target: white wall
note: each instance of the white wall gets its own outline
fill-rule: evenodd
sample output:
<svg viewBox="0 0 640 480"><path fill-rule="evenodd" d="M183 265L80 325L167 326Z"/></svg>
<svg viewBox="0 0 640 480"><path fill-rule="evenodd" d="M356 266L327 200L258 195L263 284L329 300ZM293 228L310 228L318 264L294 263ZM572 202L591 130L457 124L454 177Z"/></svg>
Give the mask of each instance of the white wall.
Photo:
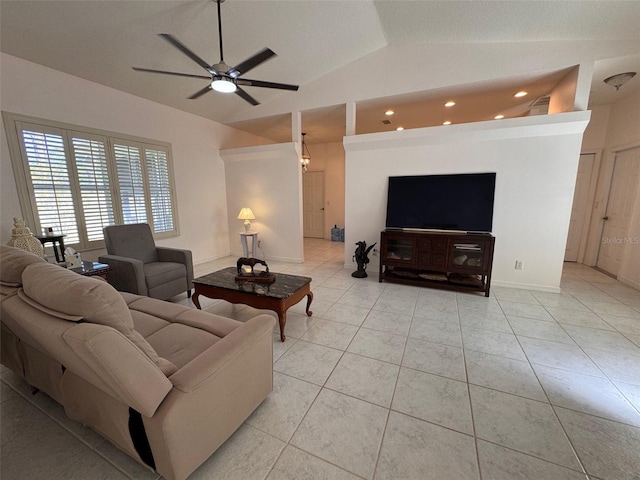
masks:
<svg viewBox="0 0 640 480"><path fill-rule="evenodd" d="M576 110L576 93L579 71L580 67L576 67L569 72L551 91L548 112L550 114L569 112Z"/></svg>
<svg viewBox="0 0 640 480"><path fill-rule="evenodd" d="M1 54L0 89L0 108L5 111L120 133L128 134L171 143L174 163L180 233L179 237L158 241L160 245L192 249L195 264L229 254L229 235L228 231L224 165L217 152L222 144L238 144L237 137L246 138L247 134L206 119L177 110L5 54ZM0 242L6 243L10 237L13 216L22 216L18 200L4 128L1 134ZM102 251L91 251L82 255L87 259L95 259Z"/></svg>
<svg viewBox="0 0 640 480"><path fill-rule="evenodd" d="M600 105L596 106L590 107L591 113L591 118L589 124L586 129L583 137L582 148L582 152L591 152L603 149L606 141L608 123L611 107L611 105Z"/></svg>
<svg viewBox="0 0 640 480"><path fill-rule="evenodd" d="M486 172L497 172L493 227L496 239L492 281L494 285L508 285L557 291L559 287L582 136L589 119L589 112L573 112L546 116L540 116L458 125L345 137L346 165L346 246L364 239L368 245L379 241L380 232L385 226L387 183L388 176ZM525 262L521 272L514 269L515 259ZM350 258L345 258L345 264L349 265Z"/></svg>
<svg viewBox="0 0 640 480"><path fill-rule="evenodd" d="M325 212L324 239L330 239L331 229L335 224L341 227L345 227L345 153L342 143L327 143L323 144L314 144L311 146L312 158L308 171L324 171L325 193Z"/></svg>
<svg viewBox="0 0 640 480"><path fill-rule="evenodd" d="M582 147L584 151L595 151L602 150L602 158L599 170L597 173L598 179L592 216L585 258L585 263L589 265L595 265L601 238L603 223L602 218L605 214L616 152L630 148L640 147L640 92L632 96L621 100L611 105L594 107L592 121L586 131ZM626 243L622 252L621 263L618 275L618 279L640 289L640 246L636 243ZM640 193L637 193L627 237L633 239L640 237Z"/></svg>
<svg viewBox="0 0 640 480"><path fill-rule="evenodd" d="M347 104L370 99L481 82L486 82L555 71L576 65L580 65L575 109L584 109L594 61L607 58L637 54L640 43L637 39L627 40L511 42L442 44L406 44L388 45L305 85L294 95L283 96L250 110L239 111L229 122L285 113L310 110L331 105ZM398 74L386 74L386 72L401 72Z"/></svg>
<svg viewBox="0 0 640 480"><path fill-rule="evenodd" d="M604 199L608 197L610 184L614 166L615 152L633 147L636 152L640 150L640 94L635 97L635 102L624 102L624 105L614 104L612 110L611 120L609 125L614 127L623 124L627 127L627 122L634 122L635 132L629 129L626 130L631 135L627 136L621 135L626 129L621 128L613 131L610 129L607 139L608 145L605 150L604 172L600 177L601 187L599 191L602 196L600 203L604 210L606 203ZM621 255L621 260L617 278L621 281L640 289L640 185L637 185L628 230L625 236L625 241ZM619 143L609 144L610 137ZM635 110L630 107L635 106Z"/></svg>
<svg viewBox="0 0 640 480"><path fill-rule="evenodd" d="M258 257L268 260L278 260L296 262L303 262L302 183L299 159L299 143L286 143L227 150L222 150L220 154L225 163L229 241L232 254L239 256L243 253L238 232L244 231L243 221L236 219L241 208L250 207L257 219L251 221L252 229L259 232L259 239L262 245L262 251L258 250Z"/></svg>

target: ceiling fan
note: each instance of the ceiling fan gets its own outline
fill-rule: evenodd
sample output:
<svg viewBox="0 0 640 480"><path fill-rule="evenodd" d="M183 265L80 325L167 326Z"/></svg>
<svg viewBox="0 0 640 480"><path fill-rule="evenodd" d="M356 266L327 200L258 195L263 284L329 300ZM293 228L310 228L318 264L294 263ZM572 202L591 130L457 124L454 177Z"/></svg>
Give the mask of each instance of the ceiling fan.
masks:
<svg viewBox="0 0 640 480"><path fill-rule="evenodd" d="M222 35L222 28L220 6L225 0L213 0L217 5L220 59L219 63L210 65L187 47L171 34L164 33L158 34L163 38L206 70L209 74L208 76L135 67L131 67L137 71L156 73L193 78L200 78L209 80L209 84L187 98L196 99L213 89L218 92L235 93L254 106L259 105L258 101L241 88L241 86L249 86L297 91L300 86L240 78L244 74L276 55L272 50L266 48L232 68L224 62Z"/></svg>

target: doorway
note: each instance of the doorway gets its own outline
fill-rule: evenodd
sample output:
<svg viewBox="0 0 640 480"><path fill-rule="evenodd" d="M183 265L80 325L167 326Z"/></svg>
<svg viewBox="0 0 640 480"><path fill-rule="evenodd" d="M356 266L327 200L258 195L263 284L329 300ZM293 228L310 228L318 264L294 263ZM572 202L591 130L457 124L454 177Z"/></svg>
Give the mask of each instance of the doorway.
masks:
<svg viewBox="0 0 640 480"><path fill-rule="evenodd" d="M325 211L324 204L324 171L309 171L303 174L303 236L311 238L324 238Z"/></svg>
<svg viewBox="0 0 640 480"><path fill-rule="evenodd" d="M605 215L603 218L604 222L596 266L605 272L617 277L620 267L622 257L628 238L628 233L636 195L640 181L640 146L630 149L618 152L615 156L611 183Z"/></svg>
<svg viewBox="0 0 640 480"><path fill-rule="evenodd" d="M574 193L569 229L564 260L567 262L577 262L579 258L579 254L584 248L586 244L585 226L591 213L589 206L589 194L595 162L595 153L580 154L580 157Z"/></svg>

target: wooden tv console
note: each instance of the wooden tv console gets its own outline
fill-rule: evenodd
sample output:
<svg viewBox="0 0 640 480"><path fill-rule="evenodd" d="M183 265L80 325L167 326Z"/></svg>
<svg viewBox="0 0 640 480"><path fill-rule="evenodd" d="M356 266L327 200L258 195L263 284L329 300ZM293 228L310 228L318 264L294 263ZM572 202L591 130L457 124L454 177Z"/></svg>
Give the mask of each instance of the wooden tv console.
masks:
<svg viewBox="0 0 640 480"><path fill-rule="evenodd" d="M474 234L433 231L417 231L388 229L381 232L380 249L380 263L379 282L391 282L428 287L483 292L489 298L491 274L495 239L491 234Z"/></svg>

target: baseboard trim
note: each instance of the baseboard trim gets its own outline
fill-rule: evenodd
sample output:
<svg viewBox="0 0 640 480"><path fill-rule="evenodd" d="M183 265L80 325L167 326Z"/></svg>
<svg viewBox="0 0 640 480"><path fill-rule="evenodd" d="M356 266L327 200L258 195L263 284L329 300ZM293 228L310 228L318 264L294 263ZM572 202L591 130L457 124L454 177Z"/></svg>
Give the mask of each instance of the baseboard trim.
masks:
<svg viewBox="0 0 640 480"><path fill-rule="evenodd" d="M640 291L640 283L634 282L633 280L625 278L626 277L618 277L617 280L626 285L636 289Z"/></svg>
<svg viewBox="0 0 640 480"><path fill-rule="evenodd" d="M543 292L550 293L561 293L561 288L559 287L546 286L542 285L531 284L511 283L513 282L498 281L492 280L491 287L502 287L518 289L526 290L530 290Z"/></svg>
<svg viewBox="0 0 640 480"><path fill-rule="evenodd" d="M280 261L290 263L294 263L299 264L305 262L304 258L296 258L286 257L274 256L270 255L265 259L267 262L274 261ZM225 256L230 256L234 257L239 258L243 256L243 252L232 252Z"/></svg>
<svg viewBox="0 0 640 480"><path fill-rule="evenodd" d="M207 263L212 262L229 256L232 254L227 253L226 254L222 254L214 256L199 260L197 263L194 263L194 267L197 266Z"/></svg>

